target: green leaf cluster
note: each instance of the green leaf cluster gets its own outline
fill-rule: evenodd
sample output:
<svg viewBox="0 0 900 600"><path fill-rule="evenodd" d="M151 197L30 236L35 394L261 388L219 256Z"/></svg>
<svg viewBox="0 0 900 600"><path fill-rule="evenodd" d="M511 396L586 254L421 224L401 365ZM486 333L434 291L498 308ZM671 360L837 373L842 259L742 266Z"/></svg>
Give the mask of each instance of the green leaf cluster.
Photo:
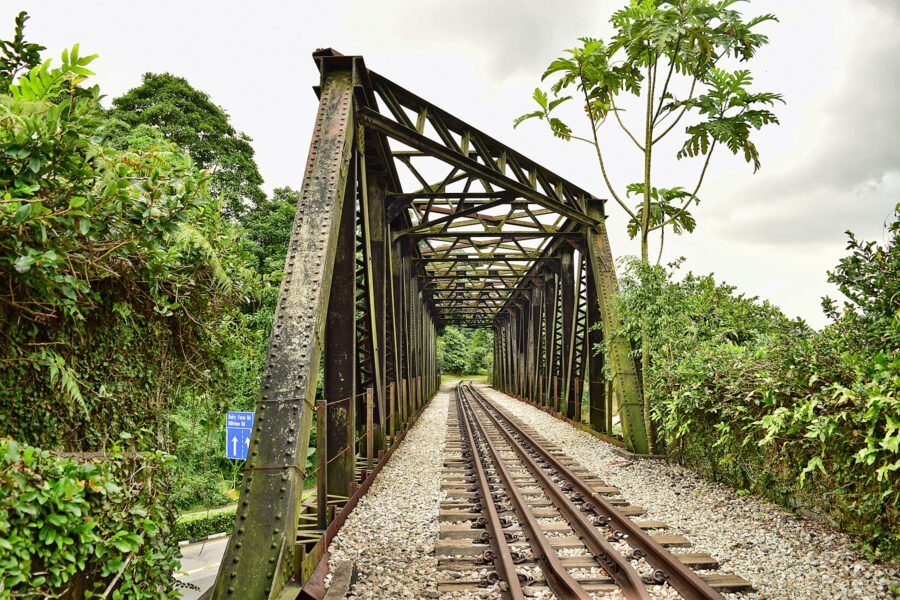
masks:
<svg viewBox="0 0 900 600"><path fill-rule="evenodd" d="M632 0L609 19L615 33L607 40L588 37L579 38L580 45L565 50L563 55L551 62L542 75L542 81L550 80L549 94L538 87L532 96L539 108L514 119L514 127L530 119L545 121L556 138L582 141L594 146L605 183L613 197L630 218L627 225L631 238L642 232L642 255L647 256L647 235L672 225L675 234L693 231L694 219L685 217L687 209L696 199L713 151L718 145L744 157L757 170L760 166L760 156L751 133L779 121L769 108L783 99L778 93L751 91L752 78L749 69L729 71L722 68L728 58L748 62L769 39L757 30L761 24L778 20L769 13L746 19L735 7L742 0ZM681 207L666 213L663 204L649 198L653 184L654 147L684 120L685 137L675 158L704 157L704 164L693 190L680 195ZM633 211L613 184L603 159L610 139L600 132L611 116L641 153L644 181L636 187L627 186L628 196L635 192L643 196L641 205ZM576 96L589 125L588 132L580 135L558 110ZM622 107L631 96L645 107L636 122L626 125Z"/></svg>
<svg viewBox="0 0 900 600"><path fill-rule="evenodd" d="M210 186L212 194L220 200L223 208L230 217L239 218L266 199L260 187L263 181L255 161L251 138L233 127L225 110L215 104L206 93L195 88L183 78L167 73L158 74L146 73L141 85L114 99L111 117L124 123L127 129L145 125L158 131L165 138L189 154L196 164L210 173Z"/></svg>
<svg viewBox="0 0 900 600"><path fill-rule="evenodd" d="M735 155L741 153L746 161L753 164L754 172L760 168L759 152L749 137L753 129L759 130L766 125L779 123L777 117L765 107L782 100L781 95L769 92L750 92L747 87L753 82L749 70L728 71L712 68L706 79L708 92L693 99L672 103L673 108L693 109L705 119L686 128L688 136L678 153L677 158L701 156L706 155L714 144L724 145Z"/></svg>
<svg viewBox="0 0 900 600"><path fill-rule="evenodd" d="M733 287L717 283L711 276L675 275L677 264L668 269L627 261L619 305L628 336L639 339L646 321L650 337L650 367L644 386L652 401L654 421L669 455L715 480L758 494L853 533L874 556L900 556L900 283L900 204L885 243L863 242L851 235L847 254L829 276L847 298L842 305L826 298L824 304L833 321L821 331L815 331L801 321L788 319L771 304L737 294Z"/></svg>
<svg viewBox="0 0 900 600"><path fill-rule="evenodd" d="M679 234L685 232L689 233L693 232L696 226L696 221L692 214L684 208L678 207L687 199L688 205L699 203L699 199L683 188L678 186L673 188L650 187L649 222L652 228L661 227L663 223L668 222L672 225L674 233ZM626 230L630 238L634 239L638 235L643 217L644 205L641 201L634 208L634 217L629 219ZM644 183L630 183L626 188L627 197L644 195Z"/></svg>
<svg viewBox="0 0 900 600"><path fill-rule="evenodd" d="M24 35L25 24L29 18L26 12L22 10L15 19L14 32L13 38L9 40L0 40L0 90L8 89L20 72L27 72L41 63L40 53L47 48L36 43L26 41Z"/></svg>
<svg viewBox="0 0 900 600"><path fill-rule="evenodd" d="M208 193L208 179L185 153L150 127L135 127L123 148L113 147L103 133L108 122L95 88L86 94L71 66L87 64L75 48L64 54L61 68L44 62L12 85L13 95L0 95L0 196L0 325L4 341L0 355L0 410L5 432L23 441L75 450L101 448L120 432L148 426L162 431L165 411L185 387L206 389L225 368L223 358L242 345L239 333L244 320L237 307L258 285L236 227L222 217L219 205Z"/></svg>
<svg viewBox="0 0 900 600"><path fill-rule="evenodd" d="M176 585L173 574L178 565L178 552L169 532L173 517L161 501L171 485L166 475L171 456L157 452L125 452L117 446L98 456L65 456L3 438L0 445L0 525L0 595L15 597L58 597L68 591L86 598L99 597L115 577L119 577L108 598L118 599L161 599L171 597Z"/></svg>
<svg viewBox="0 0 900 600"><path fill-rule="evenodd" d="M224 112L182 80L157 82L142 98L147 107L189 101L200 113L178 123L192 132L165 129L164 110L150 111L161 120L126 122L100 107L98 88L85 85L87 57L81 57L77 47L63 53L61 67L40 59L40 47L23 41L19 17L14 41L0 41L0 66L13 65L0 99L0 224L0 435L56 452L110 451L127 432L148 431L148 442L177 456L156 469L168 482L165 494L153 494L149 511L172 511L229 503L241 478L241 463L224 459L223 414L228 410L251 410L256 399L295 207L297 192L284 188L256 203L260 181L248 139L232 129ZM110 549L109 560L127 560L126 537ZM207 147L186 143L211 136L223 143ZM237 197L244 213L222 207ZM156 586L147 578L148 588L171 594L171 586ZM221 191L233 175L238 182L228 194ZM26 61L16 52L36 48ZM85 513L85 520L103 520L105 516ZM237 156L220 160L216 153ZM211 162L199 166L197 156Z"/></svg>

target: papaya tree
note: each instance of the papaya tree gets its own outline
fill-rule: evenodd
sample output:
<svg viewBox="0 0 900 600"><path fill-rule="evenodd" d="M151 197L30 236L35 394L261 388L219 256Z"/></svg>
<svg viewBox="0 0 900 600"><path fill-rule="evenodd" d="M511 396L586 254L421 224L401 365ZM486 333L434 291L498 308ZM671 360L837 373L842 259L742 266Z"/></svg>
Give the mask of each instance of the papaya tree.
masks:
<svg viewBox="0 0 900 600"><path fill-rule="evenodd" d="M661 259L666 230L676 234L694 231L697 222L689 209L699 203L699 195L713 154L719 147L741 156L757 170L760 166L760 154L752 138L753 131L779 122L770 107L783 100L778 93L750 90L754 79L749 69L728 70L728 64L748 63L769 39L757 30L765 23L778 20L770 13L746 19L734 6L742 0L632 0L628 5L614 13L610 20L615 33L607 40L585 37L548 66L541 79L550 83L549 92L537 87L533 96L538 108L515 119L514 127L529 119L543 120L557 138L587 143L595 152L601 176L610 195L627 217L627 234L640 240L641 261L651 263L650 237L658 234L659 248L656 263ZM607 134L610 126L621 129L644 177L623 187L614 184L604 157L618 141ZM660 159L696 159L695 173L675 182L659 182L653 172ZM654 152L672 133L684 136L674 156ZM563 106L578 103L584 116L578 126L561 115ZM648 335L642 335L642 373L646 376L649 364ZM641 107L631 121L624 113L623 106L633 103ZM651 431L649 406L645 397L644 418Z"/></svg>

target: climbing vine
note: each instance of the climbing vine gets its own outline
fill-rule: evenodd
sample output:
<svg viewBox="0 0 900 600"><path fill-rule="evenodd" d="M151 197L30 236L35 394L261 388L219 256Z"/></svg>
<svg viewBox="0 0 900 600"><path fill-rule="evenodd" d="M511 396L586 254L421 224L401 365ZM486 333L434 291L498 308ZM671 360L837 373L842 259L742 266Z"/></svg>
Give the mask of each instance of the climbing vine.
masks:
<svg viewBox="0 0 900 600"><path fill-rule="evenodd" d="M87 456L64 456L9 440L0 440L0 517L0 597L106 597L116 599L161 599L171 597L177 586L173 574L178 565L178 552L169 535L172 515L161 500L169 492L168 463L174 458L161 452L125 452L133 440L127 435L105 453Z"/></svg>

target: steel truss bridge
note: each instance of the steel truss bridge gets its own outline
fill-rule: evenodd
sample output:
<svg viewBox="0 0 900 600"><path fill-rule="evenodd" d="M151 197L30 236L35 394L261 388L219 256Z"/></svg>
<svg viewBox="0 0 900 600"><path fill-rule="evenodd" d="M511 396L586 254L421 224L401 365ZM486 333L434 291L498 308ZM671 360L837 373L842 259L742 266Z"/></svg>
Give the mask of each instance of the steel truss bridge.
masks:
<svg viewBox="0 0 900 600"><path fill-rule="evenodd" d="M618 415L626 447L641 454L649 451L637 368L611 300L618 288L606 227L603 201L420 97L367 68L361 56L344 56L328 48L313 53L320 72L319 104L279 295L233 533L209 598L297 598L304 584L315 586L316 566L335 532L440 383L435 337L444 325L492 328L494 339L493 385L602 434L612 434L613 414ZM318 429L317 501L301 501L313 415ZM580 411L583 397L589 398L590 416L585 424ZM320 365L324 400L316 400Z"/></svg>

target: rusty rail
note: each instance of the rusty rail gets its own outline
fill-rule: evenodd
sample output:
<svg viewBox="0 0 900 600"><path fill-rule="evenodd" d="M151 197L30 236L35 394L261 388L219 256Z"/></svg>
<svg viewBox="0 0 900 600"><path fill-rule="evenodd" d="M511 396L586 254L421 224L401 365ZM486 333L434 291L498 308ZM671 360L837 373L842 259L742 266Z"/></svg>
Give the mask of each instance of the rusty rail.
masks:
<svg viewBox="0 0 900 600"><path fill-rule="evenodd" d="M456 390L458 418L461 424L461 437L468 454L464 449L463 458L469 460L475 473L477 488L485 516L485 527L493 553L492 557L485 555L485 559L491 558L499 578L507 583L507 588L503 595L513 600L524 600L524 595L515 565L515 559L508 542L498 513L484 466L484 458L472 429L470 420L466 418L463 406L461 386L457 386Z"/></svg>
<svg viewBox="0 0 900 600"><path fill-rule="evenodd" d="M492 461L506 491L523 531L528 538L536 559L541 567L548 585L558 597L567 599L590 600L591 597L574 578L563 565L559 557L544 534L509 472L503 463L497 450L480 420L474 416L474 412L465 397L466 391L472 389L461 384L457 387L463 387L459 397L461 409L480 432Z"/></svg>
<svg viewBox="0 0 900 600"><path fill-rule="evenodd" d="M559 512L581 539L585 546L597 559L602 567L617 583L628 600L649 600L650 597L639 575L626 558L612 546L586 516L567 495L564 491L533 458L519 440L508 432L500 421L479 401L484 398L473 387L469 386L469 391L479 404L487 417L506 440L516 454L551 500Z"/></svg>
<svg viewBox="0 0 900 600"><path fill-rule="evenodd" d="M512 445L517 448L524 444L539 455L553 469L570 484L575 492L580 494L585 501L581 509L584 513L593 512L603 522L612 528L616 537L627 543L656 570L651 579L658 583L668 583L686 600L722 600L723 596L658 543L641 528L618 510L552 454L546 450L502 411L469 384L468 388L471 395L504 433L508 439L517 441ZM506 427L500 425L501 419ZM593 531L598 531L592 526Z"/></svg>

